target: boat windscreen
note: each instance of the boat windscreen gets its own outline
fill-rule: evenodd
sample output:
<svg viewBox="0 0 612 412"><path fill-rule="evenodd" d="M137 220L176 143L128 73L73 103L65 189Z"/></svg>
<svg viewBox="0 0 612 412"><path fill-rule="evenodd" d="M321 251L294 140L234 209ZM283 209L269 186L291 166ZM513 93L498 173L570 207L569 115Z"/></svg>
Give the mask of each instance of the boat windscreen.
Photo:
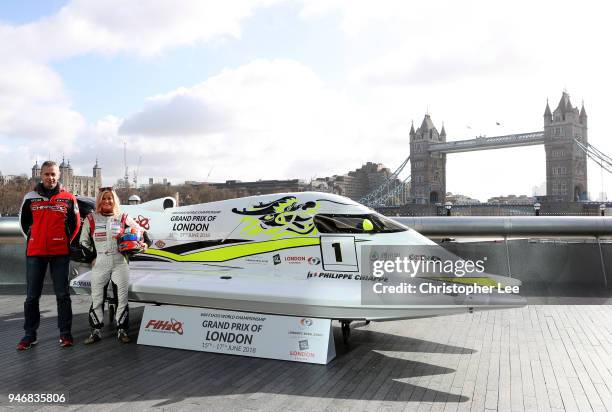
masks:
<svg viewBox="0 0 612 412"><path fill-rule="evenodd" d="M314 218L314 222L317 228L320 233L361 233L365 234L370 233L389 233L406 231L407 228L381 215L377 214L351 215L335 214L317 214Z"/></svg>

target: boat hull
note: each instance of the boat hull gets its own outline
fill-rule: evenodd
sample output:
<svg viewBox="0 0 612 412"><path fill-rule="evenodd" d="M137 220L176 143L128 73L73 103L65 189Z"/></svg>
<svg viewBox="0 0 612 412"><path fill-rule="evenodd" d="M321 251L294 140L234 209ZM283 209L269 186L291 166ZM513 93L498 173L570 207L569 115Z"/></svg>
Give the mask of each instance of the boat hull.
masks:
<svg viewBox="0 0 612 412"><path fill-rule="evenodd" d="M428 317L464 313L468 311L520 307L525 305L525 300L521 296L509 294L501 295L495 293L471 296L437 294L433 300L431 296L405 296L400 304L364 304L362 288L371 286L373 282L341 279L287 278L259 273L236 274L234 270L203 265L179 265L175 263L153 262L132 262L130 266L129 299L132 301L282 315L347 320L374 320L379 321ZM71 286L77 294L90 294L90 272L86 272L73 280Z"/></svg>

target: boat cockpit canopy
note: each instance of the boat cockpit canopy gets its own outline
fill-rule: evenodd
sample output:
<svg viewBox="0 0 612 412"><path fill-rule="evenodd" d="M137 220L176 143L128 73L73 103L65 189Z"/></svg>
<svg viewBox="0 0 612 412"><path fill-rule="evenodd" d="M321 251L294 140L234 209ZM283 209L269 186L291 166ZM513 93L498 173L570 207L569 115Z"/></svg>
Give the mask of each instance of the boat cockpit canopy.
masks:
<svg viewBox="0 0 612 412"><path fill-rule="evenodd" d="M351 234L388 233L401 232L409 229L379 214L365 214L361 215L337 214L317 214L314 218L314 222L317 229L320 233L344 233Z"/></svg>

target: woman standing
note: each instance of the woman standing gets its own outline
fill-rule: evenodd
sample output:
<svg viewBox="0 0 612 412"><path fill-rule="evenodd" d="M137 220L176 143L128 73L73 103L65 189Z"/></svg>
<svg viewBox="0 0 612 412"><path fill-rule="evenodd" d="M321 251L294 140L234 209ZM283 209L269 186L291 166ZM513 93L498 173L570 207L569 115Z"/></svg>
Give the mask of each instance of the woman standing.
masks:
<svg viewBox="0 0 612 412"><path fill-rule="evenodd" d="M119 200L115 191L110 187L102 187L97 195L95 211L90 214L83 225L80 240L81 245L91 251L95 248L97 254L93 264L91 279L91 293L92 303L89 312L89 322L92 329L90 336L86 339L85 344L90 344L100 341L103 324L103 308L105 291L110 279L117 287L117 296L118 303L115 316L116 325L118 329L118 340L123 343L127 343L131 341L127 333L129 321L128 295L129 277L128 258L119 252L118 239L127 227L140 230L139 225L127 215L121 213ZM142 246L145 251L149 244L142 242Z"/></svg>

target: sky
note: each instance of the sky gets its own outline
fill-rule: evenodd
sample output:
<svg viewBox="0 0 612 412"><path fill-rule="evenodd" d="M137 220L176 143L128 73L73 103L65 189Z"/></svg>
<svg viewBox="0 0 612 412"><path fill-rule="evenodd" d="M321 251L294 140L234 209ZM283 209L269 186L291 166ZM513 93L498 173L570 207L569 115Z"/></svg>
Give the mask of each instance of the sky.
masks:
<svg viewBox="0 0 612 412"><path fill-rule="evenodd" d="M444 124L448 141L542 130L547 98L553 110L566 89L574 106L586 105L589 143L612 155L612 143L605 125L612 95L612 56L608 51L612 28L607 22L611 7L604 2L546 1L537 2L445 1L426 2L341 0L123 1L3 0L0 6L0 170L3 175L29 173L36 161L69 159L76 175L91 175L96 158L102 168L103 184L112 184L124 175L124 142L130 178L138 167L139 182L167 179L171 182L311 178L345 174L371 160L395 170L409 154L409 132L412 121L418 127L427 112L439 130ZM545 157L543 145L447 155L447 191L485 200L491 196L532 194L532 188L545 182ZM594 199L602 190L611 193L612 178L589 162L589 192Z"/></svg>

